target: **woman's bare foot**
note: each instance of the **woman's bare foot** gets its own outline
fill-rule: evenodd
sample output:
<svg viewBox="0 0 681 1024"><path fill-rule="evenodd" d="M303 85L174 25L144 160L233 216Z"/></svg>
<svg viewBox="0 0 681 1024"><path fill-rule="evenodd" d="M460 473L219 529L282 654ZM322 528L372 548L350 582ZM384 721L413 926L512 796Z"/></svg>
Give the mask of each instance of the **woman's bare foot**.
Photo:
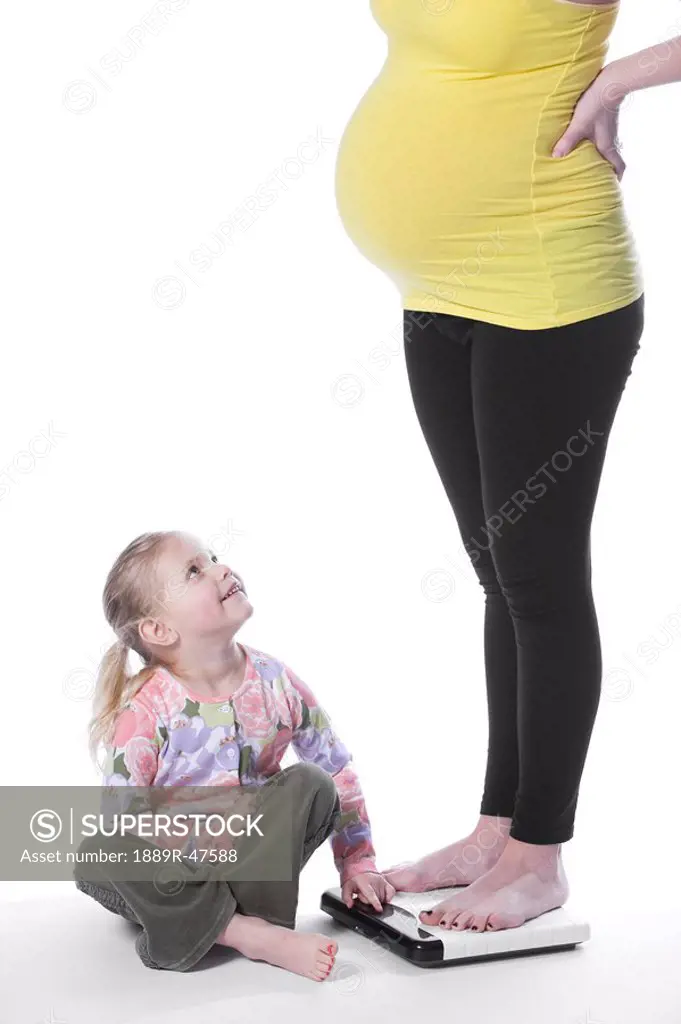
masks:
<svg viewBox="0 0 681 1024"><path fill-rule="evenodd" d="M393 867L382 873L397 891L421 892L461 885L469 885L487 872L499 859L507 843L512 818L481 815L477 826L469 836L444 848L426 856L417 861Z"/></svg>
<svg viewBox="0 0 681 1024"><path fill-rule="evenodd" d="M317 981L325 981L333 967L338 947L335 942L322 934L297 932L291 929L272 924L262 919L235 913L227 926L216 940L218 944L234 948L250 959L261 960Z"/></svg>
<svg viewBox="0 0 681 1024"><path fill-rule="evenodd" d="M534 845L510 838L498 862L464 891L442 901L429 911L424 911L419 915L422 922L430 927L437 925L447 929L481 931L518 927L526 921L563 905L568 898L569 889L562 861L560 845Z"/></svg>

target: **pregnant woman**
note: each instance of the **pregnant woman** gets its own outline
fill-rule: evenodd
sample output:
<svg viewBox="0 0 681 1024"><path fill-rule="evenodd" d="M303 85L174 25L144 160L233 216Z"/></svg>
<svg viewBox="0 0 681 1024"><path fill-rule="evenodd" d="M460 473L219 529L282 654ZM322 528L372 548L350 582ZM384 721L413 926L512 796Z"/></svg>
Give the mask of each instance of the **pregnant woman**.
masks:
<svg viewBox="0 0 681 1024"><path fill-rule="evenodd" d="M420 891L460 885L467 888L420 915L425 924L478 931L513 927L563 904L569 895L560 846L572 837L578 792L600 696L602 665L599 631L591 589L590 528L610 431L643 331L644 283L619 188L624 165L617 148L617 116L624 96L636 89L681 79L681 36L663 59L651 48L603 67L618 4L570 0L372 0L372 12L389 39L386 62L343 133L337 165L336 194L343 225L361 252L396 282L404 311L404 346L408 379L418 420L485 597L484 645L489 725L488 757L479 821L468 836L419 860L384 873L397 890ZM446 734L456 751L456 731Z"/></svg>

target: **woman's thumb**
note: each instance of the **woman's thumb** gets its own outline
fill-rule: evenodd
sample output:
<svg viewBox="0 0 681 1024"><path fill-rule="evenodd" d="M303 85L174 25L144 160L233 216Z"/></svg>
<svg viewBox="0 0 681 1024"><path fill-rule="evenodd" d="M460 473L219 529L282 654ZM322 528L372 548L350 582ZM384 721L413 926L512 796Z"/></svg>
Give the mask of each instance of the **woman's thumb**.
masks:
<svg viewBox="0 0 681 1024"><path fill-rule="evenodd" d="M618 180L621 180L626 168L626 165L616 145L613 145L602 151L602 154L612 165L616 173Z"/></svg>

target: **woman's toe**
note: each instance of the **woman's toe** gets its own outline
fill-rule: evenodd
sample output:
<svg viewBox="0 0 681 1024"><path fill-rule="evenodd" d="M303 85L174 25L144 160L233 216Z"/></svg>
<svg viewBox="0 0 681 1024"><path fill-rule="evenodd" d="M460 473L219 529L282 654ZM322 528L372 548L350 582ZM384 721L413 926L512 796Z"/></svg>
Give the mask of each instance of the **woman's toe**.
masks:
<svg viewBox="0 0 681 1024"><path fill-rule="evenodd" d="M453 924L454 930L465 930L474 917L471 911L461 911L455 917Z"/></svg>
<svg viewBox="0 0 681 1024"><path fill-rule="evenodd" d="M454 925L454 923L461 912L459 909L450 909L444 912L439 922L440 927L450 930Z"/></svg>
<svg viewBox="0 0 681 1024"><path fill-rule="evenodd" d="M486 924L488 919L488 915L483 913L475 915L470 926L470 930L480 932L485 930Z"/></svg>

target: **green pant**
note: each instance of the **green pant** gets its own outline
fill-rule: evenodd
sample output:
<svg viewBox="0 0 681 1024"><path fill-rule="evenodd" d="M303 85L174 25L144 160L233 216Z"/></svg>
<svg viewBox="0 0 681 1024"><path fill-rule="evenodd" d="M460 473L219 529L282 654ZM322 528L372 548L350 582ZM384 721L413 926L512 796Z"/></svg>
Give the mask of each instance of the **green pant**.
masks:
<svg viewBox="0 0 681 1024"><path fill-rule="evenodd" d="M143 926L134 945L142 962L150 968L185 971L194 966L214 944L235 913L257 917L291 929L295 927L300 872L312 854L332 834L340 812L339 797L332 777L313 763L301 762L285 769L261 786L263 800L271 799L272 809L286 825L286 835L293 833L292 881L241 881L210 879L189 882L170 896L161 892L152 880L125 881L107 876L106 864L88 863L86 878L77 863L74 871L75 885L111 911ZM136 845L148 847L146 841L137 836L111 837L96 835L83 841L78 849L90 851L125 847L128 851ZM268 831L258 842L277 843L276 829Z"/></svg>

